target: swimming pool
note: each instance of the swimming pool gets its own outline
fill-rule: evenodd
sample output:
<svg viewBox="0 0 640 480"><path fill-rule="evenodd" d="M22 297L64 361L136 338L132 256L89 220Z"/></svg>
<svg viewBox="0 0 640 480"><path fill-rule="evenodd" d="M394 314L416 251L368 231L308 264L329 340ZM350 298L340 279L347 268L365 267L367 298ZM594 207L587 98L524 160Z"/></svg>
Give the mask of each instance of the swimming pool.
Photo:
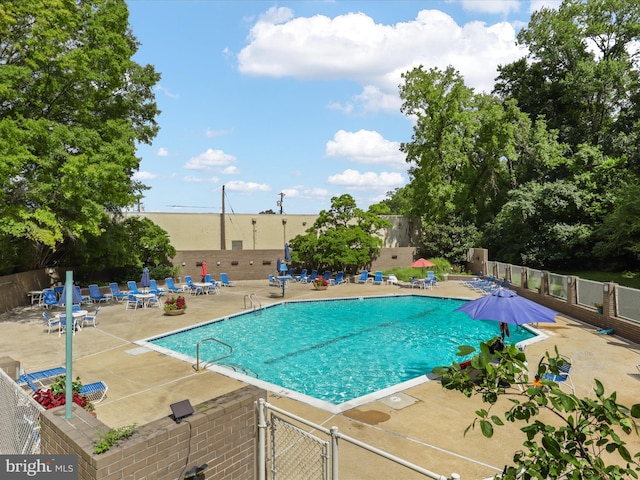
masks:
<svg viewBox="0 0 640 480"><path fill-rule="evenodd" d="M281 394L299 398L332 411L340 411L428 380L427 376L435 366L449 364L454 360L461 360L456 355L458 345L476 345L499 334L498 322L471 320L465 313L453 311L465 300L410 295L402 296L372 297L330 300L286 302L145 340L141 344L195 364L197 341L212 337L232 347L233 354L213 366L214 370ZM228 354L228 350L220 343L208 341L200 344L200 361L208 361ZM512 327L511 342L518 343L529 341L537 335L532 330Z"/></svg>

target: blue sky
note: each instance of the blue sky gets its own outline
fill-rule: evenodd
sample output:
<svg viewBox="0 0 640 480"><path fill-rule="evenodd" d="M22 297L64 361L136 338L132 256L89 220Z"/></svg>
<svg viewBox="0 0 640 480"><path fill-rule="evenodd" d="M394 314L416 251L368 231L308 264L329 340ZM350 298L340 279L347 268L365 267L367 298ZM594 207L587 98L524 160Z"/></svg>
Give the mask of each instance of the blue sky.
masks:
<svg viewBox="0 0 640 480"><path fill-rule="evenodd" d="M270 209L278 212L279 193L284 193L283 212L289 214L315 214L330 207L330 198L349 192L363 210L384 198L386 193L409 183L408 167L398 145L411 140L412 120L401 114L398 92L401 74L418 66L446 68L450 64L464 76L466 84L478 90L491 91L498 65L512 62L526 53L514 43L517 32L541 6L556 6L558 1L472 0L425 1L248 1L128 0L131 28L141 45L134 59L141 64L152 64L162 76L154 92L161 113L157 119L161 128L152 145L140 145L137 152L141 162L136 178L150 187L142 202L145 211L182 212L221 212L224 184L226 213L256 213Z"/></svg>

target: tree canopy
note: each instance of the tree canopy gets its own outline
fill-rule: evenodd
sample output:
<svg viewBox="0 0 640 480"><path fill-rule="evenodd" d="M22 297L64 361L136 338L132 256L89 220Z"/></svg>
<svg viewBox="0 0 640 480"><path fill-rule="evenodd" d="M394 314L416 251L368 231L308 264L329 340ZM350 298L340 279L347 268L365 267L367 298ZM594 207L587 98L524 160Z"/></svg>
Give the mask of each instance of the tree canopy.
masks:
<svg viewBox="0 0 640 480"><path fill-rule="evenodd" d="M299 235L291 240L290 245L292 252L292 261L313 268L320 270L344 271L348 273L355 273L358 269L366 267L372 263L379 254L383 239L375 235L392 224L379 215L387 213L387 209L374 205L367 212L358 208L354 199L348 193L331 199L331 208L327 211L322 209L313 225L307 230L305 235Z"/></svg>
<svg viewBox="0 0 640 480"><path fill-rule="evenodd" d="M31 268L41 267L64 253L61 249L71 240L100 236L111 217L133 202L144 187L132 178L139 165L136 148L138 142L149 143L158 131L155 117L159 114L152 89L160 78L152 66L142 66L131 60L139 45L128 24L128 10L124 0L16 0L0 4L0 157L0 243L9 247L9 254L2 259L6 271L8 263L17 261L11 252L28 246L33 255Z"/></svg>
<svg viewBox="0 0 640 480"><path fill-rule="evenodd" d="M640 266L640 249L635 228L623 227L631 220L620 213L633 206L628 197L640 174L640 69L638 43L640 39L640 4L631 0L566 0L556 9L544 8L532 15L530 23L518 33L518 42L529 50L527 56L501 68L492 94L474 92L453 68L426 70L422 65L404 74L400 90L403 113L415 120L412 140L401 145L409 165L410 185L391 194L386 204L405 214L421 217L425 228L424 255L443 255L451 261L461 261L463 248L479 238L497 260L537 267L562 267L593 262L611 266L624 263ZM454 244L433 233L463 225ZM615 232L615 247L608 248L603 238ZM609 218L612 212L620 222L616 227Z"/></svg>

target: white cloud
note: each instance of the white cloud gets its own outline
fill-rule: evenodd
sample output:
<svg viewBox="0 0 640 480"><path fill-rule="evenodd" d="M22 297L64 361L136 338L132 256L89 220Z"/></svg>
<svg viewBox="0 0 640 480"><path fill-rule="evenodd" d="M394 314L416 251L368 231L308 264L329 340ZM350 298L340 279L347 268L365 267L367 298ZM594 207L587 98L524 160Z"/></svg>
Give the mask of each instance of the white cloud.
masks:
<svg viewBox="0 0 640 480"><path fill-rule="evenodd" d="M310 79L348 79L361 85L363 92L351 99L332 100L330 107L349 110L351 102L366 110L383 110L397 112L400 101L398 97L398 86L401 82L400 74L420 65L426 68L437 67L444 70L450 64L463 75L467 84L479 90L490 91L493 86L498 64L507 64L523 56L526 52L515 44L516 30L512 24L505 22L490 25L480 22L471 22L461 26L450 16L438 10L421 10L414 20L390 25L377 24L365 13L349 13L331 18L321 15L294 18L289 8L270 9L251 29L249 43L238 55L239 70L244 74L277 77L292 77ZM511 2L501 2L503 10L512 10L515 4ZM487 7L497 8L496 4Z"/></svg>
<svg viewBox="0 0 640 480"><path fill-rule="evenodd" d="M207 151L195 157L193 157L185 164L184 168L195 170L210 170L216 167L228 167L231 163L236 161L236 157L225 153L221 150L207 149Z"/></svg>
<svg viewBox="0 0 640 480"><path fill-rule="evenodd" d="M187 183L218 183L220 178L216 177L204 178L193 176L186 176L182 179Z"/></svg>
<svg viewBox="0 0 640 480"><path fill-rule="evenodd" d="M180 98L178 94L176 94L172 93L169 89L160 85L156 85L154 88L155 91L163 93L167 97L175 99Z"/></svg>
<svg viewBox="0 0 640 480"><path fill-rule="evenodd" d="M261 192L268 192L272 190L268 185L264 184L260 184L253 182L236 181L232 181L225 184L225 188L226 190L244 193Z"/></svg>
<svg viewBox="0 0 640 480"><path fill-rule="evenodd" d="M169 155L169 153L168 149L164 147L159 147L156 153L157 156L161 157L165 157Z"/></svg>
<svg viewBox="0 0 640 480"><path fill-rule="evenodd" d="M222 174L235 175L240 173L239 169L235 166L232 165L225 168L221 171Z"/></svg>
<svg viewBox="0 0 640 480"><path fill-rule="evenodd" d="M205 137L210 138L219 137L228 135L233 132L231 131L233 130L213 130L208 128L205 132Z"/></svg>
<svg viewBox="0 0 640 480"><path fill-rule="evenodd" d="M157 175L153 173L145 171L138 171L133 174L133 179L141 181L150 180L157 178Z"/></svg>
<svg viewBox="0 0 640 480"><path fill-rule="evenodd" d="M327 142L325 150L326 156L332 158L345 158L351 162L372 165L388 165L398 169L406 169L405 155L399 150L400 143L387 140L379 133L374 131L361 130L357 132L347 132L343 130L339 130L334 136L332 141Z"/></svg>
<svg viewBox="0 0 640 480"><path fill-rule="evenodd" d="M330 176L328 179L329 184L356 189L369 190L376 190L392 188L403 185L407 182L400 173L392 172L380 172L382 173L369 172L361 173L357 170L347 169L343 173Z"/></svg>
<svg viewBox="0 0 640 480"><path fill-rule="evenodd" d="M530 4L529 12L532 13L540 10L543 8L554 9L558 9L562 2L562 0L532 0Z"/></svg>
<svg viewBox="0 0 640 480"><path fill-rule="evenodd" d="M481 12L492 14L501 14L505 15L510 13L519 11L522 3L520 0L484 0L480 1L476 0L462 0L463 9L468 11Z"/></svg>
<svg viewBox="0 0 640 480"><path fill-rule="evenodd" d="M285 194L284 202L287 203L287 198L310 199L315 199L322 200L327 199L331 197L331 193L327 189L316 187L295 186L291 188L287 189L280 190Z"/></svg>

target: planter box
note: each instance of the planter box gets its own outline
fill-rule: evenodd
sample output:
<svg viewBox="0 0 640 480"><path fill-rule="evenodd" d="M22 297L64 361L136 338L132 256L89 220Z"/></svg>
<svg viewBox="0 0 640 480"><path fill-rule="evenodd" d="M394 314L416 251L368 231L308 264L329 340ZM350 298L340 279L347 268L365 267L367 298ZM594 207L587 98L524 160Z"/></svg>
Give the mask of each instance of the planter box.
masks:
<svg viewBox="0 0 640 480"><path fill-rule="evenodd" d="M168 316L172 316L181 315L185 313L187 311L184 309L177 309L175 310L165 310L164 314Z"/></svg>

